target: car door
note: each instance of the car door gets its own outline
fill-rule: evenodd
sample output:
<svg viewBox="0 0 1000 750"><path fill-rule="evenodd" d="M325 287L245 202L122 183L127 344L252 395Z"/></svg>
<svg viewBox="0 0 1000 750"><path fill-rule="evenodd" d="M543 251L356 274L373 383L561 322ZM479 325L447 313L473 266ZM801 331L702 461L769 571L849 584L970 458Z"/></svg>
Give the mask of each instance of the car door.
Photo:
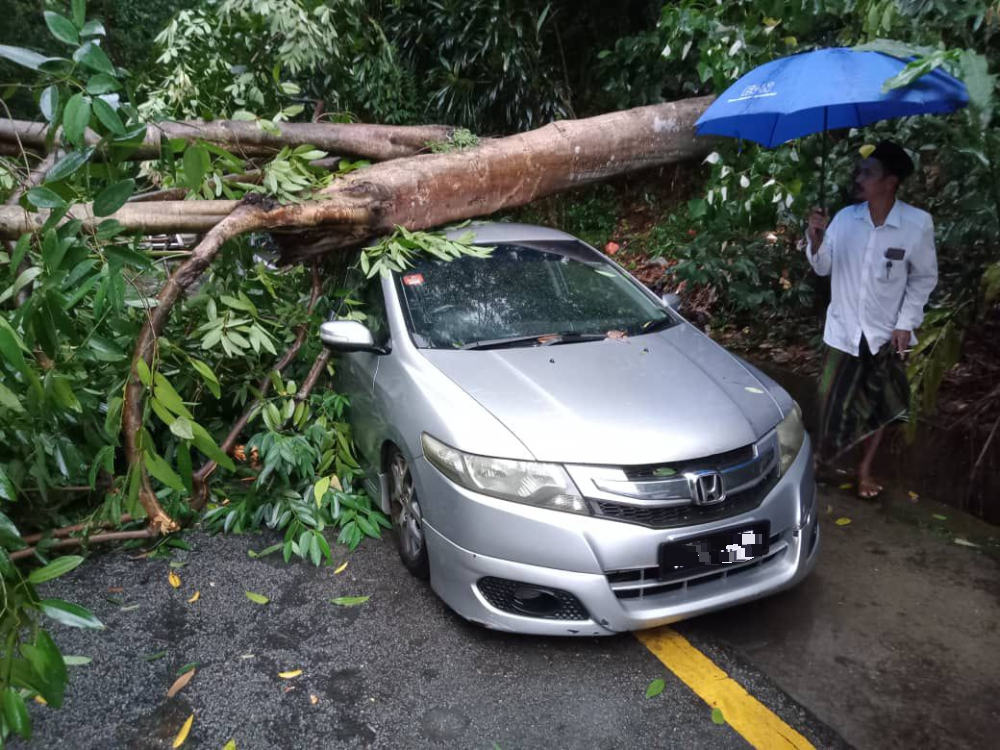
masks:
<svg viewBox="0 0 1000 750"><path fill-rule="evenodd" d="M350 399L349 414L353 429L354 440L369 478L375 478L379 470L379 453L382 417L382 411L375 399L374 384L381 360L385 355L368 352L353 352L342 356L338 376L340 391ZM386 305L380 278L376 277L363 283L361 296L365 318L362 322L370 329L377 346L389 346L389 330L386 313Z"/></svg>

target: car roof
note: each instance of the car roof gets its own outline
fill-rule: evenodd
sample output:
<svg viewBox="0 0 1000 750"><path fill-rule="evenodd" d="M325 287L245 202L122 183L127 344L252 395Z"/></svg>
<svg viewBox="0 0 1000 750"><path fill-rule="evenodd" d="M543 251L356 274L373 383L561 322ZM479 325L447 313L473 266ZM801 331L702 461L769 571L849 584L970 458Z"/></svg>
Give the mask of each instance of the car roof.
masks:
<svg viewBox="0 0 1000 750"><path fill-rule="evenodd" d="M578 239L564 232L546 227L526 224L501 222L474 223L458 228L448 230L444 233L451 240L472 232L475 237L474 242L478 244L492 244L513 243L535 241L579 241Z"/></svg>

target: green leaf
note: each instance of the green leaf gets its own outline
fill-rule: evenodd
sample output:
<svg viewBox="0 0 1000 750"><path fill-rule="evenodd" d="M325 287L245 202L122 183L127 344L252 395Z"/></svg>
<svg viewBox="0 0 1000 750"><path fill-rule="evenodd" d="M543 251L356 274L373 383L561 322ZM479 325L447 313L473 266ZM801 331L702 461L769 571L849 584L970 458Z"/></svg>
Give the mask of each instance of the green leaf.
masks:
<svg viewBox="0 0 1000 750"><path fill-rule="evenodd" d="M331 603L340 606L350 607L362 604L368 601L372 597L368 596L348 596L344 597L338 597L330 600Z"/></svg>
<svg viewBox="0 0 1000 750"><path fill-rule="evenodd" d="M184 492L185 488L183 483L167 462L163 458L149 450L143 452L144 463L148 472L155 478L165 485L180 492Z"/></svg>
<svg viewBox="0 0 1000 750"><path fill-rule="evenodd" d="M0 381L0 405L4 406L12 411L19 413L23 413L24 409L17 395Z"/></svg>
<svg viewBox="0 0 1000 750"><path fill-rule="evenodd" d="M0 464L0 500L11 502L15 502L17 497L17 490L13 482L7 474L2 464ZM11 534L15 537L20 536L17 530L6 516L0 514L0 534L4 533Z"/></svg>
<svg viewBox="0 0 1000 750"><path fill-rule="evenodd" d="M28 191L26 196L29 203L38 208L65 208L67 204L63 198L49 188L41 187L37 187Z"/></svg>
<svg viewBox="0 0 1000 750"><path fill-rule="evenodd" d="M82 407L77 398L74 392L70 378L63 376L54 376L51 381L51 393L56 404L61 406L66 409L82 413Z"/></svg>
<svg viewBox="0 0 1000 750"><path fill-rule="evenodd" d="M34 644L25 643L21 647L21 651L38 677L36 689L48 703L55 708L61 707L68 678L64 658L50 634L43 629L39 629Z"/></svg>
<svg viewBox="0 0 1000 750"><path fill-rule="evenodd" d="M57 599L47 599L39 602L36 606L45 615L67 626L83 628L103 629L104 625L88 610L78 605Z"/></svg>
<svg viewBox="0 0 1000 750"><path fill-rule="evenodd" d="M194 444L197 449L207 457L229 471L235 471L235 466L231 458L221 450L207 431L200 425L196 423L192 423L192 427L194 434Z"/></svg>
<svg viewBox="0 0 1000 750"><path fill-rule="evenodd" d="M64 655L63 659L66 666L84 666L89 664L93 661L91 657L76 655Z"/></svg>
<svg viewBox="0 0 1000 750"><path fill-rule="evenodd" d="M94 42L88 41L73 54L74 60L81 63L95 72L111 75L115 75L115 71L114 67L103 50Z"/></svg>
<svg viewBox="0 0 1000 750"><path fill-rule="evenodd" d="M71 555L58 558L41 568L35 569L29 574L28 579L30 583L37 585L61 576L73 570L84 562L84 558L80 556Z"/></svg>
<svg viewBox="0 0 1000 750"><path fill-rule="evenodd" d="M183 160L183 184L190 189L196 189L201 186L207 170L205 162L208 161L206 152L198 144L188 146L184 153Z"/></svg>
<svg viewBox="0 0 1000 750"><path fill-rule="evenodd" d="M133 179L126 179L108 186L98 194L93 203L93 212L96 216L103 217L112 214L123 206L133 194L135 190L135 183Z"/></svg>
<svg viewBox="0 0 1000 750"><path fill-rule="evenodd" d="M134 367L137 376L141 383L147 387L152 386L152 375L145 360L141 358L135 360Z"/></svg>
<svg viewBox="0 0 1000 750"><path fill-rule="evenodd" d="M82 38L102 36L107 36L107 32L103 24L99 21L95 20L91 20L84 24L80 32Z"/></svg>
<svg viewBox="0 0 1000 750"><path fill-rule="evenodd" d="M244 593L248 599L260 605L265 605L269 603L269 598L260 594L253 592L248 591Z"/></svg>
<svg viewBox="0 0 1000 750"><path fill-rule="evenodd" d="M176 415L194 419L191 413L184 404L180 396L162 373L156 372L154 376L154 396L168 409Z"/></svg>
<svg viewBox="0 0 1000 750"><path fill-rule="evenodd" d="M86 87L88 93L95 96L109 93L120 90L121 86L120 82L115 78L106 74L95 74L89 78Z"/></svg>
<svg viewBox="0 0 1000 750"><path fill-rule="evenodd" d="M70 152L56 163L46 176L44 182L49 183L57 182L66 178L74 173L89 161L94 151L93 147L88 147L76 151Z"/></svg>
<svg viewBox="0 0 1000 750"><path fill-rule="evenodd" d="M717 725L722 725L726 723L726 720L721 709L717 707L714 707L711 714L711 718L713 723Z"/></svg>
<svg viewBox="0 0 1000 750"><path fill-rule="evenodd" d="M0 45L0 57L32 70L39 70L41 65L46 62L53 59L27 49L5 45Z"/></svg>
<svg viewBox="0 0 1000 750"><path fill-rule="evenodd" d="M76 93L68 100L62 117L64 139L73 144L82 144L84 137L85 131L90 121L91 113L91 103L82 93Z"/></svg>
<svg viewBox="0 0 1000 750"><path fill-rule="evenodd" d="M319 479L314 486L314 496L317 507L319 507L323 498L329 489L331 484L331 479L328 475Z"/></svg>
<svg viewBox="0 0 1000 750"><path fill-rule="evenodd" d="M23 699L20 693L15 687L8 685L2 694L2 706L5 723L13 733L20 734L27 741L31 736L31 722Z"/></svg>
<svg viewBox="0 0 1000 750"><path fill-rule="evenodd" d="M193 440L194 436L191 423L186 417L178 417L170 426L171 432L177 437L188 440Z"/></svg>
<svg viewBox="0 0 1000 750"><path fill-rule="evenodd" d="M149 662L156 661L165 657L169 653L165 650L160 651L147 654L141 657L144 661Z"/></svg>
<svg viewBox="0 0 1000 750"><path fill-rule="evenodd" d="M72 0L71 4L73 20L78 29L83 27L86 15L86 0Z"/></svg>
<svg viewBox="0 0 1000 750"><path fill-rule="evenodd" d="M103 99L99 97L94 97L92 104L93 110L99 121L112 133L117 136L125 136L125 128L118 113Z"/></svg>
<svg viewBox="0 0 1000 750"><path fill-rule="evenodd" d="M665 687L665 680L658 678L650 682L646 689L645 696L648 699L656 696L662 693Z"/></svg>
<svg viewBox="0 0 1000 750"><path fill-rule="evenodd" d="M248 550L248 556L255 559L267 556L282 549L283 545L281 542L270 546L258 552L253 551L255 550Z"/></svg>
<svg viewBox="0 0 1000 750"><path fill-rule="evenodd" d="M202 377L211 393L217 398L221 398L221 391L220 384L215 374L207 364L194 358L188 358L195 369Z"/></svg>
<svg viewBox="0 0 1000 750"><path fill-rule="evenodd" d="M70 20L58 13L51 11L45 11L43 15L46 23L53 36L58 40L70 45L79 45L79 40L78 30Z"/></svg>
<svg viewBox="0 0 1000 750"><path fill-rule="evenodd" d="M50 123L54 121L58 113L59 97L59 90L57 85L50 85L41 93L39 104L42 114Z"/></svg>

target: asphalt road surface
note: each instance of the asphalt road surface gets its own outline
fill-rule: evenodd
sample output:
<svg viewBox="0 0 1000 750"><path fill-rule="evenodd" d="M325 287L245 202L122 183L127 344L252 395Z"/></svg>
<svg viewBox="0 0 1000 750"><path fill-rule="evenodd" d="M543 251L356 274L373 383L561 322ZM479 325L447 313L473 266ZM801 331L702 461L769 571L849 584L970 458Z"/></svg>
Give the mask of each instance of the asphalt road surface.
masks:
<svg viewBox="0 0 1000 750"><path fill-rule="evenodd" d="M491 632L462 621L399 565L392 543L367 541L353 554L338 548L337 562L350 561L345 571L247 555L277 541L272 534L222 538L189 533L190 551L178 551L169 559L138 559L123 551L104 553L63 578L44 585L44 592L89 606L107 626L103 632L54 627L62 652L91 658L89 665L70 667L71 681L62 710L32 704L35 732L31 748L169 748L188 716L195 716L185 748L221 748L232 739L237 748L553 748L784 747L905 746L916 740L938 747L978 747L997 726L998 660L996 562L928 536L870 507L852 507L853 529L824 518L825 551L818 570L797 590L638 638L632 635L582 639L539 638ZM891 554L861 554L889 533L903 534L912 546L932 545L943 567L984 583L955 590L948 578L900 563L894 578L869 572L871 560L891 572ZM939 597L925 585L926 604L914 598L921 576L932 577L950 590L928 632L916 620ZM869 672L880 644L894 637L923 655L907 668L906 654ZM194 679L170 699L165 695L182 667L196 661ZM719 690L725 690L730 722L714 723L712 708ZM873 604L871 587L883 587L885 614L872 621ZM329 601L343 596L370 596L364 604L344 608ZM647 699L647 685L662 678L663 693ZM948 637L957 642L926 650L928 639ZM925 678L937 685L922 700L916 697ZM270 598L265 606L248 600L247 590ZM182 578L177 590L167 582L171 569ZM657 650L657 637L675 645ZM966 673L948 676L955 663Z"/></svg>

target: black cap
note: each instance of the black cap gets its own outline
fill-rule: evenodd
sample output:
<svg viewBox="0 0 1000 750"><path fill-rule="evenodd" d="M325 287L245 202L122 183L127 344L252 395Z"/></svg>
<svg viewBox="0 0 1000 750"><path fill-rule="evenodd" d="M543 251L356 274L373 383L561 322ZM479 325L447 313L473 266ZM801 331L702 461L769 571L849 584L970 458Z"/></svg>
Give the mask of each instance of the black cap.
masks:
<svg viewBox="0 0 1000 750"><path fill-rule="evenodd" d="M915 168L914 163L904 149L894 142L888 141L882 141L876 147L870 156L880 162L885 172L896 176L901 183L912 174Z"/></svg>

